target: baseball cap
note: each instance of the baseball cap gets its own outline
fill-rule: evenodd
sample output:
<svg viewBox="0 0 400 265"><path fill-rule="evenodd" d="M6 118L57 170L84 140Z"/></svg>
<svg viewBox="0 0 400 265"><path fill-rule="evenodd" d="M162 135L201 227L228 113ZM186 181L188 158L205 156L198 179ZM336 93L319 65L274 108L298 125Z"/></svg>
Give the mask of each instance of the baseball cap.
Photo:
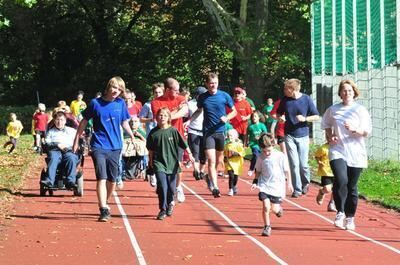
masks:
<svg viewBox="0 0 400 265"><path fill-rule="evenodd" d="M198 87L197 87L195 91L195 95L197 96L206 92L207 92L207 89L204 87L200 86Z"/></svg>
<svg viewBox="0 0 400 265"><path fill-rule="evenodd" d="M233 91L235 92L233 93L243 93L244 91L244 89L240 87L235 87Z"/></svg>

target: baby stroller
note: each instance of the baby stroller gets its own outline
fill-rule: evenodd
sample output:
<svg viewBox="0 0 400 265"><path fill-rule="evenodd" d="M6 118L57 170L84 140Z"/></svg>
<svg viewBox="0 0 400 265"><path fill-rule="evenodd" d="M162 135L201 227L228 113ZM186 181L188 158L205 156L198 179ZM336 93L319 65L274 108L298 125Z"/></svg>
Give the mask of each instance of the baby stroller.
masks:
<svg viewBox="0 0 400 265"><path fill-rule="evenodd" d="M78 156L77 172L76 177L76 187L70 189L66 187L67 180L65 172L63 172L62 167L62 163L60 163L57 169L56 173L55 182L53 186L49 187L41 182L47 178L47 167L42 169L40 179L40 196L46 196L47 191L51 197L52 195L53 197L54 191L59 190L72 190L74 196L82 197L83 195L84 180L83 175L83 171L82 169L84 165L84 161L82 141L80 141L79 149L77 154ZM44 146L44 150L47 155L48 153L49 149ZM49 161L49 157L45 157L46 165ZM72 150L68 150L65 152L72 152Z"/></svg>
<svg viewBox="0 0 400 265"><path fill-rule="evenodd" d="M125 139L124 142L122 151L123 169L124 169L123 178L131 180L137 178L144 177L146 172L146 168L145 157L148 153L145 141L138 139L131 141L131 139Z"/></svg>

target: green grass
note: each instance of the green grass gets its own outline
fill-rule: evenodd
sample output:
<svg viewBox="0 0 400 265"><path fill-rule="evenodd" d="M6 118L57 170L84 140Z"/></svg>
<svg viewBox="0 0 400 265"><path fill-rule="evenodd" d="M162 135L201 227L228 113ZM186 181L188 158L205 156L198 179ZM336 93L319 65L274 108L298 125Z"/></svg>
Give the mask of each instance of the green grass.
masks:
<svg viewBox="0 0 400 265"><path fill-rule="evenodd" d="M400 162L396 161L370 161L369 167L363 171L360 177L359 182L359 190L360 194L366 197L370 201L377 202L386 207L392 208L400 210Z"/></svg>
<svg viewBox="0 0 400 265"><path fill-rule="evenodd" d="M24 182L24 178L27 173L31 168L36 160L38 162L39 156L33 153L32 146L33 142L32 135L24 135L19 138L16 150L14 150L13 154L8 154L7 150L10 146L6 149L3 148L3 144L9 139L5 136L0 136L0 196L0 206L5 201L9 200L11 196L20 190Z"/></svg>

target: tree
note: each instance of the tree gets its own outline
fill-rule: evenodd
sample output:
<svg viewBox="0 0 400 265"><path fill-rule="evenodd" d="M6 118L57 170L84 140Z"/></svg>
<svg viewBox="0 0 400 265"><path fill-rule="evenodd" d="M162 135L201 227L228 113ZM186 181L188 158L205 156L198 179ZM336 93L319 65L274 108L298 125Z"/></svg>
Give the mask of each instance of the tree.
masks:
<svg viewBox="0 0 400 265"><path fill-rule="evenodd" d="M309 0L300 1L282 0L271 1L267 0L236 0L231 1L213 0L202 0L203 3L224 43L233 51L236 66L240 71L235 71L232 79L249 88L248 93L257 103L261 103L262 96L266 94L277 96L283 78L296 77L304 80L309 83L310 75L309 69L310 65L309 23L307 15L309 11Z"/></svg>

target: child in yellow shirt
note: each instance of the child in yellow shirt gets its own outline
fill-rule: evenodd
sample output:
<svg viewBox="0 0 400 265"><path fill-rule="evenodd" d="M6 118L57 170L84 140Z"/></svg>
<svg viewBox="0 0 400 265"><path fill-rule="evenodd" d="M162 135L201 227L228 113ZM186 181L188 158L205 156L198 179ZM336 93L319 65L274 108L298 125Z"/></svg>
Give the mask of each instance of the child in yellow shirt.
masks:
<svg viewBox="0 0 400 265"><path fill-rule="evenodd" d="M316 198L317 205L322 205L324 200L325 194L331 193L330 200L328 204L327 210L331 212L336 212L336 209L333 198L332 189L334 178L330 165L329 160L329 144L325 143L319 147L316 151L314 155L317 161L318 165L318 174L321 178L321 187Z"/></svg>
<svg viewBox="0 0 400 265"><path fill-rule="evenodd" d="M242 174L244 161L245 151L243 144L239 138L238 132L234 129L230 129L227 134L228 139L224 147L225 166L225 170L229 176L229 190L228 195L231 196L236 195L238 191L237 188L238 177Z"/></svg>
<svg viewBox="0 0 400 265"><path fill-rule="evenodd" d="M7 126L6 130L9 137L9 141L6 142L3 147L6 148L7 148L8 145L12 145L12 146L9 151L9 155L10 154L15 150L17 144L17 140L20 136L20 134L23 128L22 124L18 119L17 121L17 117L15 113L10 113L10 121Z"/></svg>

